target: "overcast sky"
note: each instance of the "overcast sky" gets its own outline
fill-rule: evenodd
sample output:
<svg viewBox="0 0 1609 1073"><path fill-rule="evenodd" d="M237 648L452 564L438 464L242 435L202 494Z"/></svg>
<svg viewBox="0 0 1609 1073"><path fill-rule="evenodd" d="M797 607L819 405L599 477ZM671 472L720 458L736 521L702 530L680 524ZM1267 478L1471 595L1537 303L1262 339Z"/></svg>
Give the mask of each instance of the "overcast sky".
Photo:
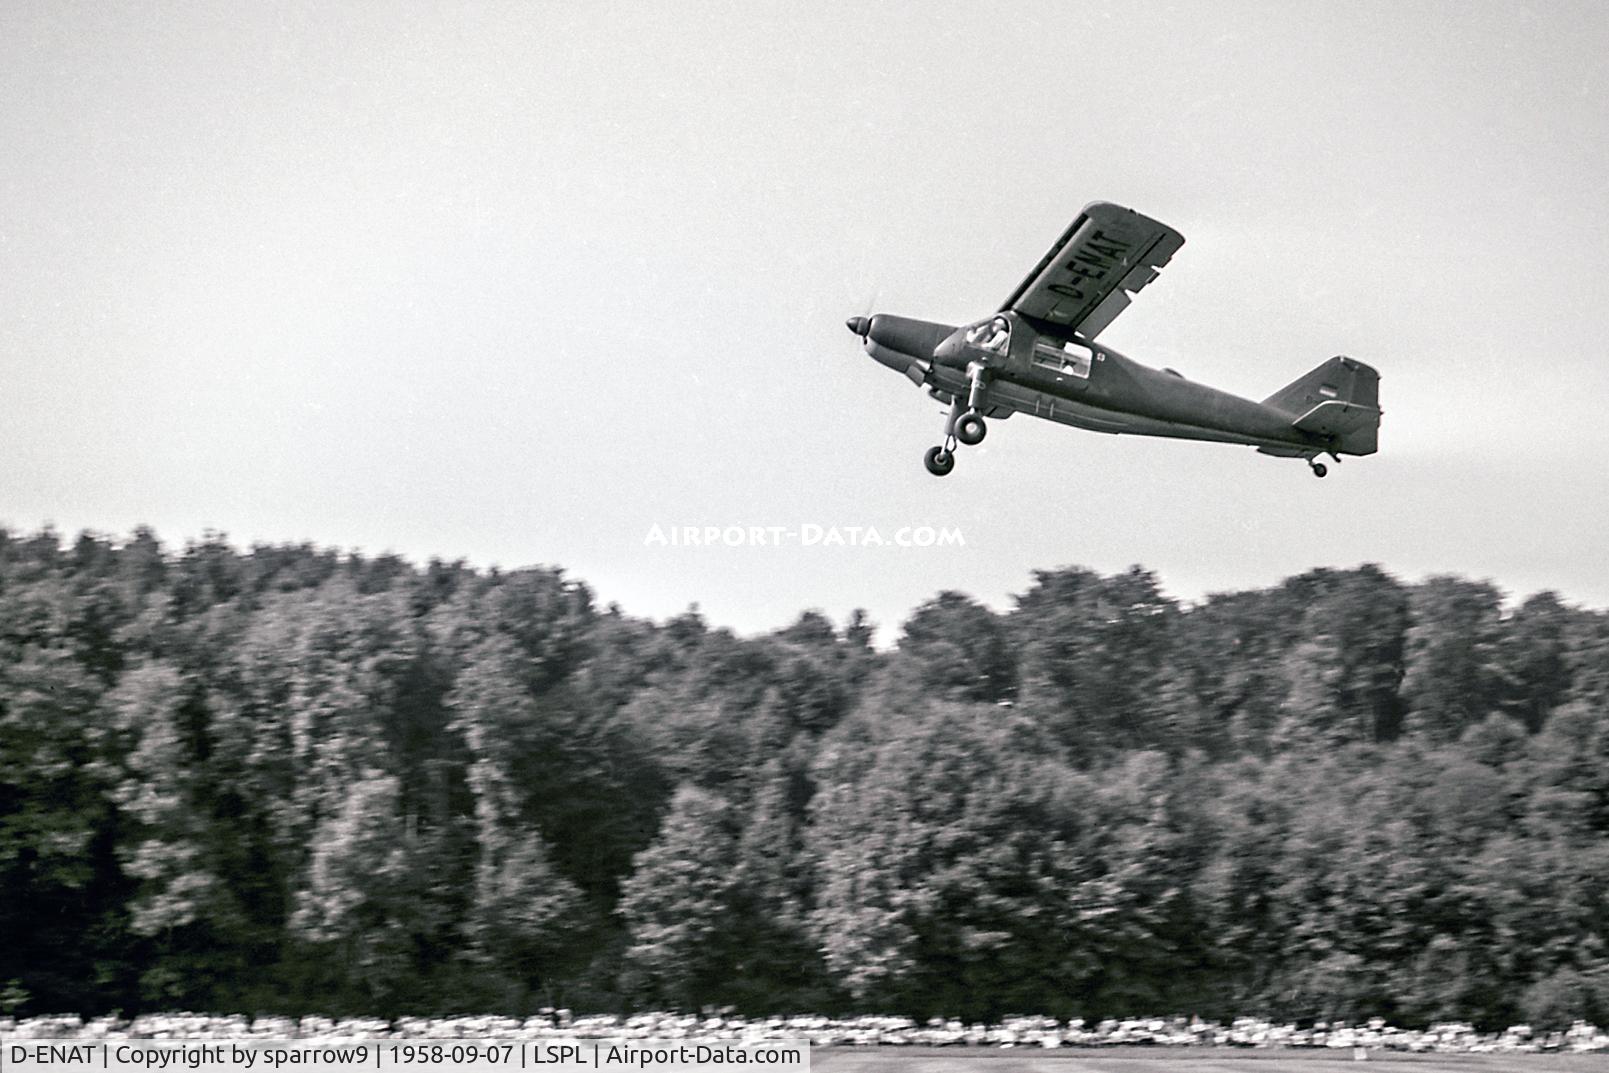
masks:
<svg viewBox="0 0 1609 1073"><path fill-rule="evenodd" d="M1606 255L1609 244L1609 6L1596 3L709 3L10 3L0 4L0 524L121 535L148 523L173 547L213 529L239 543L293 541L500 565L559 564L632 613L664 618L697 601L712 622L748 632L783 625L803 609L869 609L889 641L912 606L949 587L1005 608L1037 568L1147 566L1182 600L1373 560L1409 581L1440 571L1491 579L1515 597L1551 587L1578 604L1609 606ZM1015 416L938 480L920 462L942 431L941 407L863 354L843 319L870 309L960 323L994 311L1088 200L1125 203L1181 230L1188 244L1101 339L1137 360L1260 399L1335 353L1381 370L1381 451L1314 479L1303 464L1229 446L1102 436ZM659 547L650 534L686 525L811 527L954 527L963 548Z"/></svg>

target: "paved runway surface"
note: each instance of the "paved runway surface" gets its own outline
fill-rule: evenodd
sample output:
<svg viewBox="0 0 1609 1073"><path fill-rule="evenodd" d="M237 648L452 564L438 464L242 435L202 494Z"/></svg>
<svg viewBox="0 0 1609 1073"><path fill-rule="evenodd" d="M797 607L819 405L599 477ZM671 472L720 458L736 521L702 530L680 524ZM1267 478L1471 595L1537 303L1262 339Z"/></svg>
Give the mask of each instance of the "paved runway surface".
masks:
<svg viewBox="0 0 1609 1073"><path fill-rule="evenodd" d="M823 1048L812 1053L812 1069L840 1073L961 1073L977 1069L989 1073L1254 1073L1514 1073L1604 1073L1609 1070L1609 1055L1437 1054L1414 1055L1375 1051L1364 1061L1355 1061L1350 1051L1267 1051L1228 1049L1184 1049L1130 1048L1107 1050L1000 1048L937 1049L899 1048Z"/></svg>

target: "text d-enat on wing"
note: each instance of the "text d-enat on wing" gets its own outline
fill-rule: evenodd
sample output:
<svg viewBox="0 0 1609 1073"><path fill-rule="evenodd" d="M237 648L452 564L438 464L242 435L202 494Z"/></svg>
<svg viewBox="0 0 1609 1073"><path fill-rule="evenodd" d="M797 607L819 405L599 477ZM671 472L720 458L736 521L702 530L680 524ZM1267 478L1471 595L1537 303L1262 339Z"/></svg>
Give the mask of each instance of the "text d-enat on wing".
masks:
<svg viewBox="0 0 1609 1073"><path fill-rule="evenodd" d="M1102 201L1089 204L1002 307L1085 339L1093 339L1128 305L1131 296L1153 280L1185 241L1174 229L1132 210Z"/></svg>

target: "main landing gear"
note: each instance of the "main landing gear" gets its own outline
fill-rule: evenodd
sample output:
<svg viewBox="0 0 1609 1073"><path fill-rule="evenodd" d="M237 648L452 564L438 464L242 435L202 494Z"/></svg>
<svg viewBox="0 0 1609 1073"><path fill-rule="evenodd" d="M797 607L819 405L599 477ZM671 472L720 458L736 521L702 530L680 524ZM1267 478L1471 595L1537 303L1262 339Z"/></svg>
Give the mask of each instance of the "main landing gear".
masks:
<svg viewBox="0 0 1609 1073"><path fill-rule="evenodd" d="M963 410L959 398L953 407L949 418L946 423L946 434L943 444L929 449L924 458L925 467L934 476L945 476L953 470L955 462L955 452L958 445L974 446L982 442L987 433L987 426L982 416L974 410Z"/></svg>
<svg viewBox="0 0 1609 1073"><path fill-rule="evenodd" d="M923 461L928 471L935 476L945 476L954 469L956 445L975 446L983 441L987 433L987 426L981 412L987 376L982 365L975 363L968 370L971 383L969 395L964 401L959 395L954 399L945 426L944 444L929 449Z"/></svg>
<svg viewBox="0 0 1609 1073"><path fill-rule="evenodd" d="M927 451L924 459L924 463L928 471L935 476L943 476L948 474L954 469L955 457L953 448L945 446L934 446Z"/></svg>

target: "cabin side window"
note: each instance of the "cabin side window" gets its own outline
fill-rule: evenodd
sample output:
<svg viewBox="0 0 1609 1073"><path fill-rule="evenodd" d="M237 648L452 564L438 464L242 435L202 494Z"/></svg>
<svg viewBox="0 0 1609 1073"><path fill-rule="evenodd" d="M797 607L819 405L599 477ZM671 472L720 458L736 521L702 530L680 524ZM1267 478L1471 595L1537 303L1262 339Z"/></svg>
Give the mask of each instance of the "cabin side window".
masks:
<svg viewBox="0 0 1609 1073"><path fill-rule="evenodd" d="M1088 379L1094 357L1090 348L1070 341L1060 344L1042 339L1035 346L1032 361L1035 366L1059 375Z"/></svg>

